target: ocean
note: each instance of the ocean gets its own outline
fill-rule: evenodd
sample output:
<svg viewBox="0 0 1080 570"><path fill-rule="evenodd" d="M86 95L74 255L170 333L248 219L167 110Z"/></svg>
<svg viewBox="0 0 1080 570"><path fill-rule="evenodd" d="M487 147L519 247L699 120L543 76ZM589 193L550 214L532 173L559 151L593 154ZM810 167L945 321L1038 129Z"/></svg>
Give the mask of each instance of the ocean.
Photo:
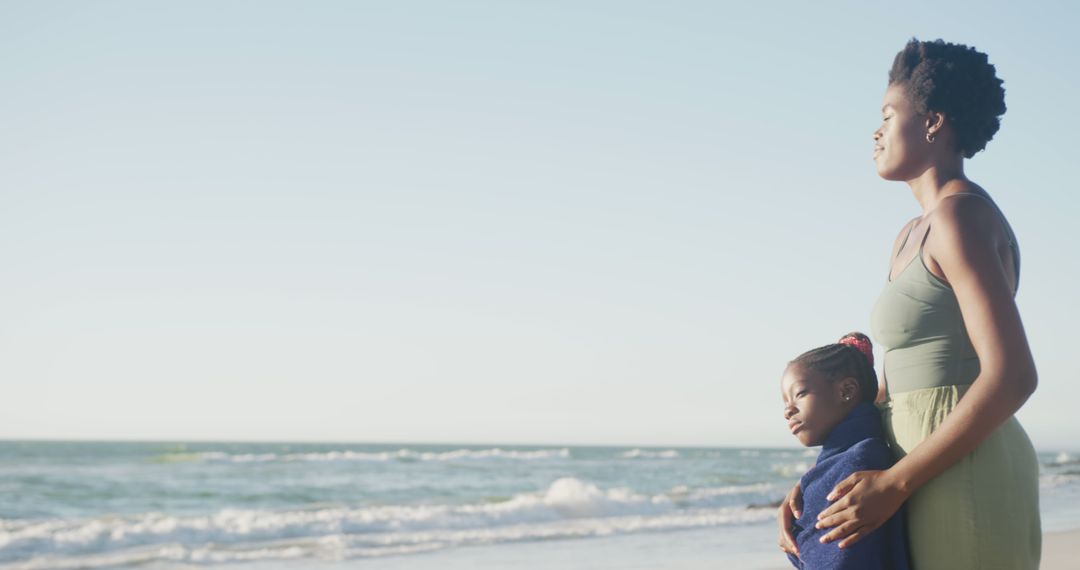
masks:
<svg viewBox="0 0 1080 570"><path fill-rule="evenodd" d="M487 445L246 443L0 442L0 569L234 567L287 569L319 566L350 568L716 568L783 568L787 563L776 547L775 504L817 457L812 449L667 448ZM1043 523L1045 530L1080 529L1080 455L1061 451L1040 452Z"/></svg>

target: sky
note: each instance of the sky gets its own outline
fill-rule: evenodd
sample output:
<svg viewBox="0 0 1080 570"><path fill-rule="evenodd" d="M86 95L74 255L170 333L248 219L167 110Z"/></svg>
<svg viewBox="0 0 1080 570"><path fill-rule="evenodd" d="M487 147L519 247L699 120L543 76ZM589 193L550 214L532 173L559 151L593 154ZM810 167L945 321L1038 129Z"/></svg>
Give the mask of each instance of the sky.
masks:
<svg viewBox="0 0 1080 570"><path fill-rule="evenodd" d="M893 238L919 208L906 184L880 180L870 158L891 59L911 37L966 43L986 52L1005 82L1008 110L998 135L967 166L967 175L989 191L1006 213L1020 241L1024 268L1017 299L1039 371L1040 386L1018 415L1038 449L1079 449L1076 281L1080 199L1071 183L1080 85L1080 9L1073 3L672 2L0 2L0 439L218 440L735 446L796 446L781 416L779 378L788 359L869 325L870 309L884 285Z"/></svg>

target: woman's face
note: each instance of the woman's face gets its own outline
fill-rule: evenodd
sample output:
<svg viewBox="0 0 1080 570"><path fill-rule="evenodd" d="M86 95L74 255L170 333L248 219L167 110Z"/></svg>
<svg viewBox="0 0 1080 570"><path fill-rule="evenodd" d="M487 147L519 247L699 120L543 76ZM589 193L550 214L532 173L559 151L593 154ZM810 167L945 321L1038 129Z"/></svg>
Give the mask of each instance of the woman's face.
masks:
<svg viewBox="0 0 1080 570"><path fill-rule="evenodd" d="M835 426L849 413L857 400L857 394L852 392L857 389L851 383L844 380L830 382L818 373L798 364L788 365L782 378L781 388L784 405L784 416L793 435L806 447L822 445Z"/></svg>
<svg viewBox="0 0 1080 570"><path fill-rule="evenodd" d="M917 115L903 86L899 84L892 84L887 88L884 98L882 110L882 125L873 133L874 145L873 157L880 177L889 180L912 180L923 172L929 164L931 144L926 141L928 127L926 115Z"/></svg>

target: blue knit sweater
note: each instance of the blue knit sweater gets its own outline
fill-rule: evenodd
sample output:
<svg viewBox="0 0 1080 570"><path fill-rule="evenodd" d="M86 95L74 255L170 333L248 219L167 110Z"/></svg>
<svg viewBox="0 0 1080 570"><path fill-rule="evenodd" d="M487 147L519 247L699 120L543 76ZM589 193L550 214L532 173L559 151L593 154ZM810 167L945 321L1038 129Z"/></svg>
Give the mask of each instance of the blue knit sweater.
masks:
<svg viewBox="0 0 1080 570"><path fill-rule="evenodd" d="M883 525L856 543L844 549L838 547L839 541L821 545L819 539L833 529L814 529L818 514L832 504L825 498L836 485L854 472L866 470L883 470L893 465L894 459L886 444L880 415L872 403L859 403L828 435L816 464L800 479L803 495L803 514L792 526L802 559L789 554L789 558L796 568L811 570L828 569L849 570L909 570L904 514L903 508Z"/></svg>

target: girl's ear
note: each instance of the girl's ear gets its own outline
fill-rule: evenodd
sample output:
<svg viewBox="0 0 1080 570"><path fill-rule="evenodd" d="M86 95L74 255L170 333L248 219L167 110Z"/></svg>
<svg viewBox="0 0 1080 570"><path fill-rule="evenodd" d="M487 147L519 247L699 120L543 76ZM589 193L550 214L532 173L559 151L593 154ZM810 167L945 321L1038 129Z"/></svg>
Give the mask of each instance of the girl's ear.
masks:
<svg viewBox="0 0 1080 570"><path fill-rule="evenodd" d="M842 401L846 402L858 402L860 398L859 387L858 381L852 377L846 377L837 381L836 384L838 390Z"/></svg>

